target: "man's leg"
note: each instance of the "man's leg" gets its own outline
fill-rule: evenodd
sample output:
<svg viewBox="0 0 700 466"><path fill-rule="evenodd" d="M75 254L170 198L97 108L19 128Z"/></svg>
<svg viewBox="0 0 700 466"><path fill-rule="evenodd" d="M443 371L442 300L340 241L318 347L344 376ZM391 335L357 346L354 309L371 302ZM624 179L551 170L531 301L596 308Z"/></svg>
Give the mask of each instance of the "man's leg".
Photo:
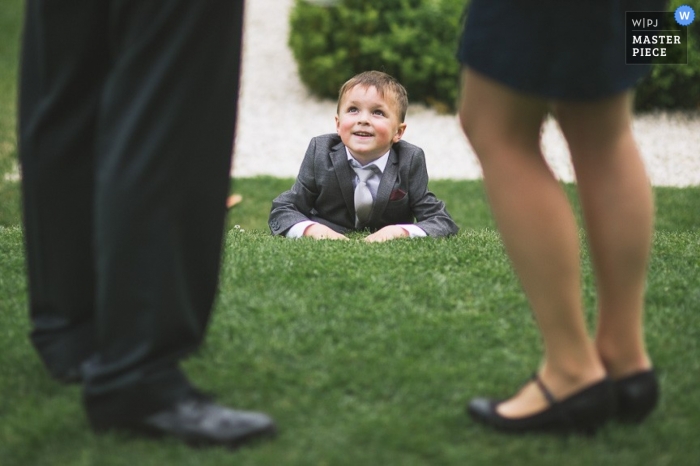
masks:
<svg viewBox="0 0 700 466"><path fill-rule="evenodd" d="M111 2L110 19L112 65L104 91L98 123L98 152L95 214L96 230L97 303L96 334L99 351L86 367L85 403L92 423L97 428L114 426L142 418L173 405L192 391L186 378L178 369L178 361L200 345L207 325L217 285L233 135L235 128L242 27L242 1L121 0Z"/></svg>
<svg viewBox="0 0 700 466"><path fill-rule="evenodd" d="M84 1L55 1L27 0L26 8L20 79L19 118L19 149L22 171L24 222L29 280L29 296L32 325L31 339L52 376L65 381L78 381L80 364L94 351L93 315L95 307L94 287L93 225L95 124L107 62L107 43L103 33L106 28L106 8L102 2Z"/></svg>

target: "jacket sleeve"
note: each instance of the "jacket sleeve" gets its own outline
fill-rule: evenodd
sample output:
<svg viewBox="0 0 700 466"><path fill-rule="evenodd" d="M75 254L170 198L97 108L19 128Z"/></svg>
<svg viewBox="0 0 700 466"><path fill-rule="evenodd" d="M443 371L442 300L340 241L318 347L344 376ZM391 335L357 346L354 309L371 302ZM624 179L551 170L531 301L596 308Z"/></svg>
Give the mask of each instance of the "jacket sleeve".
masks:
<svg viewBox="0 0 700 466"><path fill-rule="evenodd" d="M316 183L314 171L314 162L316 151L316 137L310 142L300 168L299 173L291 189L282 193L273 200L268 222L272 235L283 235L294 225L303 221L310 220L312 210L318 195L318 187Z"/></svg>
<svg viewBox="0 0 700 466"><path fill-rule="evenodd" d="M428 174L423 151L420 149L412 156L409 172L409 193L411 201L411 208L416 221L416 225L425 231L429 236L436 237L440 237L454 235L459 231L459 227L455 223L447 211L444 202L440 201L432 192L428 190Z"/></svg>

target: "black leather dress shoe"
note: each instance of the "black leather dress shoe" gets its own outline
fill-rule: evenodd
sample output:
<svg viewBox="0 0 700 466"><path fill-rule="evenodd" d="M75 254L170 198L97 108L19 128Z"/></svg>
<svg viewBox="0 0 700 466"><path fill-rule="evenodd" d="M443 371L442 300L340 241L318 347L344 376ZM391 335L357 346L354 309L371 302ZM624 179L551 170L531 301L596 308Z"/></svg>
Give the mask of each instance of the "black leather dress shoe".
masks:
<svg viewBox="0 0 700 466"><path fill-rule="evenodd" d="M500 415L497 410L500 401L482 398L473 399L469 404L468 411L475 420L501 431L515 433L537 432L568 433L578 432L592 434L615 414L615 399L612 382L607 378L576 393L558 402L538 377L534 374L533 379L549 403L549 407L541 412L529 416L516 418L510 418Z"/></svg>
<svg viewBox="0 0 700 466"><path fill-rule="evenodd" d="M614 384L617 401L617 420L629 423L638 423L642 421L651 413L658 403L659 395L659 387L656 375L653 369L651 370L643 371L615 381Z"/></svg>
<svg viewBox="0 0 700 466"><path fill-rule="evenodd" d="M169 409L158 412L139 421L115 427L135 433L155 437L169 436L178 438L189 445L198 447L207 446L224 446L234 448L253 440L274 436L276 432L275 424L269 416L261 413L234 410L215 403L201 396L197 395L182 400Z"/></svg>

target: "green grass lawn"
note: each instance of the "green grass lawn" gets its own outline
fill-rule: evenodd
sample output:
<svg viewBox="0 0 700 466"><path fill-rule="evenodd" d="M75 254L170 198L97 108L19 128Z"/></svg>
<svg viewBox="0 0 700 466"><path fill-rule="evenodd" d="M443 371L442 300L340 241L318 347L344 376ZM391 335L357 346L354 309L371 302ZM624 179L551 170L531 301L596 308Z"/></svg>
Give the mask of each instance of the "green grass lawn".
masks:
<svg viewBox="0 0 700 466"><path fill-rule="evenodd" d="M695 389L700 371L700 270L699 188L656 188L658 210L647 300L647 333L649 349L660 371L663 393L659 409L642 426L607 425L596 437L506 436L474 424L464 413L465 402L477 395L508 396L536 369L541 351L538 334L487 211L480 182L432 182L432 189L444 200L463 229L456 238L405 240L383 243L297 241L271 237L265 228L270 199L293 181L262 178L239 180L234 187L245 200L230 212L219 296L207 340L200 353L185 363L191 377L226 404L269 412L279 422L280 434L276 440L234 453L219 449L196 451L172 441L153 442L121 435L93 436L80 406L80 389L62 386L48 379L28 341L27 303L21 230L18 226L0 227L0 300L0 353L2 360L0 375L0 465L223 465L493 465L516 464L549 465L658 465L695 464L700 456L700 393ZM583 252L585 299L590 314L595 305L588 256Z"/></svg>

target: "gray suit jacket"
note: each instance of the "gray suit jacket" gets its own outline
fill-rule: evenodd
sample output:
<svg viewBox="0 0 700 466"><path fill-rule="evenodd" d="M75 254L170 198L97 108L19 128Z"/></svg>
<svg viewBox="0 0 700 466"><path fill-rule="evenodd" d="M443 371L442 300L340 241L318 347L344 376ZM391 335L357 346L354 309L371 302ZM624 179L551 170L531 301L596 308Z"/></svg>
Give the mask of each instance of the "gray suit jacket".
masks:
<svg viewBox="0 0 700 466"><path fill-rule="evenodd" d="M428 190L428 177L423 150L405 141L400 141L392 146L387 164L381 178L370 219L366 224L356 228L355 219L353 178L355 174L348 162L345 147L337 134L327 134L312 139L307 150L297 178L291 189L281 194L273 201L268 225L274 235L281 235L294 225L302 221L311 220L321 223L341 233L362 229L374 231L388 225L415 223L430 236L448 236L457 232L458 228L446 210L444 203Z"/></svg>

